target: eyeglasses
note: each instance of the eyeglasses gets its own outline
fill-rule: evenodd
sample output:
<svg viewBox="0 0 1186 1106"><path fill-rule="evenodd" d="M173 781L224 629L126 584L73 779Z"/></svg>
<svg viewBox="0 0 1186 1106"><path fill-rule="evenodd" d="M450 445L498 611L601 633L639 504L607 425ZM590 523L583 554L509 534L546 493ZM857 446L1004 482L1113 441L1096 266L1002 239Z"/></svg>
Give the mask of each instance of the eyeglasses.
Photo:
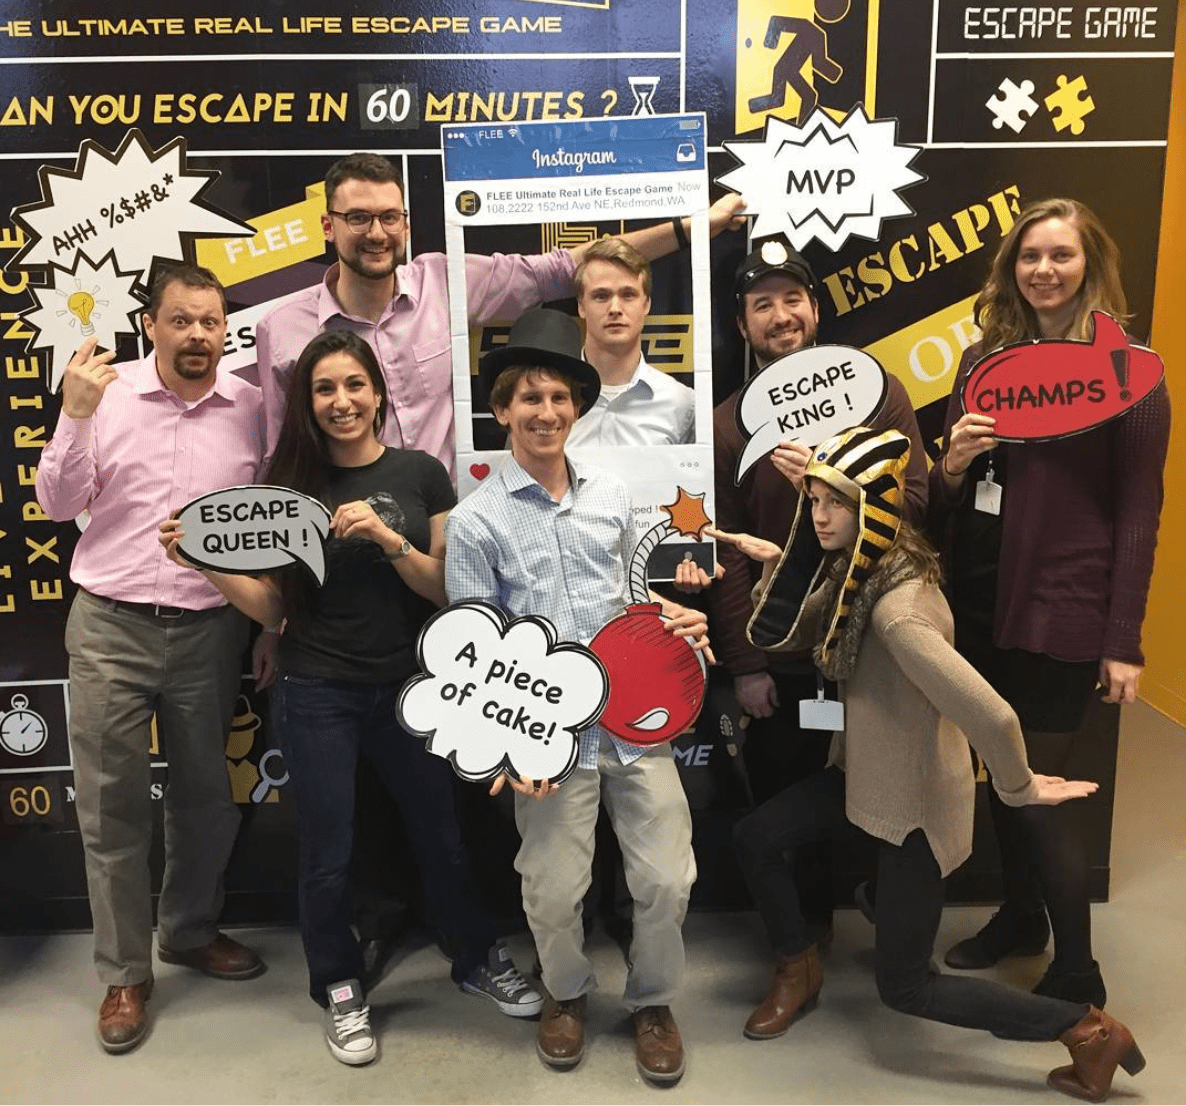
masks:
<svg viewBox="0 0 1186 1106"><path fill-rule="evenodd" d="M378 220L382 228L386 231L394 231L403 225L408 215L406 211L392 209L377 213L358 211L342 212L327 210L327 214L341 218L352 232L358 234L369 233L374 221Z"/></svg>

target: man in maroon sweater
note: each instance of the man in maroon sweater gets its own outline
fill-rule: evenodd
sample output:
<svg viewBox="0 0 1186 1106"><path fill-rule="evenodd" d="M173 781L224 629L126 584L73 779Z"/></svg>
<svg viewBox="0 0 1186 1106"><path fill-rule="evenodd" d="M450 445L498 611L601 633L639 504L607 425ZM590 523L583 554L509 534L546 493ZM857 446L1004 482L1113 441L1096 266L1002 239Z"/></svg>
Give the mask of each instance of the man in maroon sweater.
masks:
<svg viewBox="0 0 1186 1106"><path fill-rule="evenodd" d="M718 544L717 556L726 573L707 592L711 633L718 660L732 676L735 694L743 713L751 718L743 754L757 804L825 765L830 733L799 729L798 701L817 696L815 668L807 654L765 652L747 643L745 629L753 609L749 594L757 576L755 565L731 545ZM773 361L817 341L819 311L814 273L800 253L776 240L768 240L746 258L736 274L735 292L738 327L753 351L759 372ZM799 482L812 450L800 442L785 442L749 469L738 486L734 482L738 458L745 444L736 419L737 391L714 410L716 524L720 530L749 533L782 545L786 542L796 510ZM925 454L911 402L901 382L891 372L884 405L871 421L875 429L898 429L912 440L905 512L907 520L919 524L925 513L927 489ZM825 924L830 907L821 901L814 921Z"/></svg>

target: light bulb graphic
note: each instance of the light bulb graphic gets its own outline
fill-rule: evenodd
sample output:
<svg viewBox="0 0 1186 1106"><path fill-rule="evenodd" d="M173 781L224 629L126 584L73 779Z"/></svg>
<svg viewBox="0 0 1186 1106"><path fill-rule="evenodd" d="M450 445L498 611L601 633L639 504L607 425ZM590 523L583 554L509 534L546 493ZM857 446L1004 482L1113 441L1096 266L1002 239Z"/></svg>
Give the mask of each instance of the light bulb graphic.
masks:
<svg viewBox="0 0 1186 1106"><path fill-rule="evenodd" d="M78 318L81 324L81 335L88 336L94 334L94 328L90 322L91 314L95 306L95 300L91 294L83 290L77 290L67 298L67 309Z"/></svg>

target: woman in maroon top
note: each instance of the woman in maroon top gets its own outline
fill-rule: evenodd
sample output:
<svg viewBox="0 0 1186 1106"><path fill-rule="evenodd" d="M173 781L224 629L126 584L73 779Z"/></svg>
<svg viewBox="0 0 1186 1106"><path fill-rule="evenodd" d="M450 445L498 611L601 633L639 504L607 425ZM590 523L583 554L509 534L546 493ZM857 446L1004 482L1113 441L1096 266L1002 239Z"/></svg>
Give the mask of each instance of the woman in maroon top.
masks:
<svg viewBox="0 0 1186 1106"><path fill-rule="evenodd" d="M1163 382L1143 403L1107 425L1059 441L1013 444L997 442L991 416L961 413L959 397L968 374L983 352L1026 339L1091 339L1091 311L1104 310L1123 324L1128 320L1116 246L1090 209L1075 200L1049 199L1028 205L1003 241L973 311L984 337L963 356L948 407L942 456L931 472L931 522L944 526L957 647L1015 709L1023 724L1029 762L1038 773L1061 774L1097 680L1108 703L1133 703L1144 661L1140 638L1163 494L1162 478L1169 433L1169 399ZM979 933L956 944L945 957L949 967L987 968L1007 954L1039 954L1054 930L1055 955L1036 993L1103 1006L1107 993L1091 949L1087 859L1072 821L1058 808L1006 808L989 788L989 799L1002 856L1006 897L1002 907Z"/></svg>

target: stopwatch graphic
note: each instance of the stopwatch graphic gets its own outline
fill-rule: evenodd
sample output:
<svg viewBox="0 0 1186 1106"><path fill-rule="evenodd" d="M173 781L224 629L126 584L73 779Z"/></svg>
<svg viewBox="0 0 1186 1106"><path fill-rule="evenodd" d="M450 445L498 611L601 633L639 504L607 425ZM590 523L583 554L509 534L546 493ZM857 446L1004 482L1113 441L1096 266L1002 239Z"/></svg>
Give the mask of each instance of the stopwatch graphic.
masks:
<svg viewBox="0 0 1186 1106"><path fill-rule="evenodd" d="M35 754L45 746L48 734L45 720L35 712L28 710L28 697L18 694L11 698L12 710L0 715L0 745L9 752L22 756Z"/></svg>

